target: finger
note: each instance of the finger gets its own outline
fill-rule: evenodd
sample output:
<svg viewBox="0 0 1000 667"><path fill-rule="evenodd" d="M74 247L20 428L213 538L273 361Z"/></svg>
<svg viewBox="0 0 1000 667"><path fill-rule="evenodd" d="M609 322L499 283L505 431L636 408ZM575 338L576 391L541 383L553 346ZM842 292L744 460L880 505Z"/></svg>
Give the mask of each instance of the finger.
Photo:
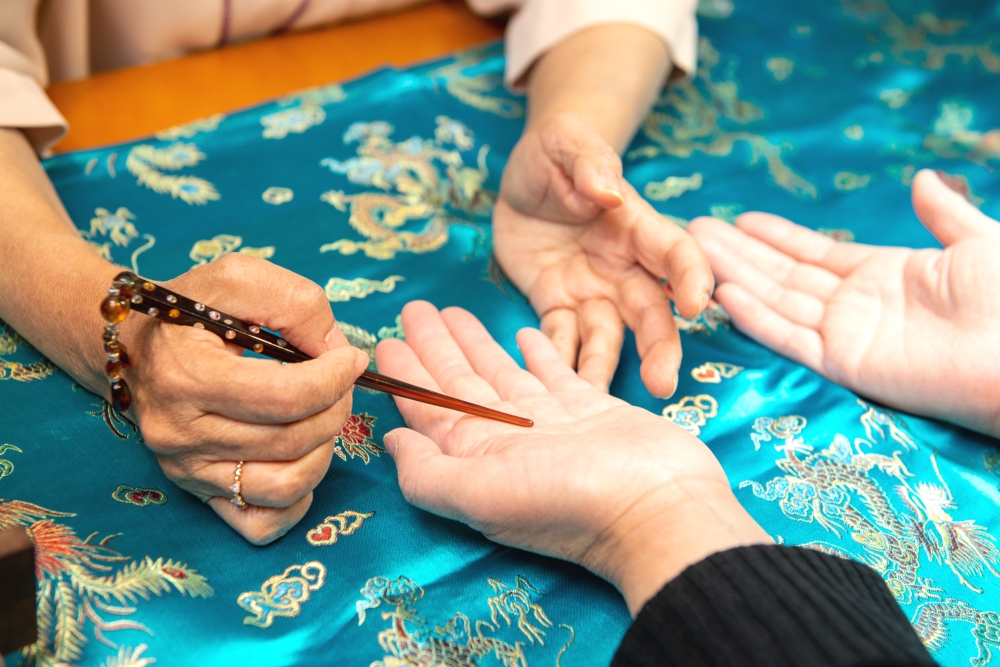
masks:
<svg viewBox="0 0 1000 667"><path fill-rule="evenodd" d="M728 246L720 243L714 238L705 238L701 245L709 257L713 267L719 266L719 283L735 283L759 299L769 308L795 324L817 330L823 321L825 306L821 300L809 294L783 286L753 264L740 256L739 252Z"/></svg>
<svg viewBox="0 0 1000 667"><path fill-rule="evenodd" d="M580 341L580 335L576 312L568 308L556 308L545 313L541 318L540 326L542 331L548 336L554 345L563 361L572 368L576 368Z"/></svg>
<svg viewBox="0 0 1000 667"><path fill-rule="evenodd" d="M281 537L300 521L311 505L313 494L309 494L290 507L284 508L261 507L250 505L244 509L235 506L228 497L213 497L207 502L222 519L251 543L257 545L269 544Z"/></svg>
<svg viewBox="0 0 1000 667"><path fill-rule="evenodd" d="M283 365L271 360L236 356L228 352L222 340L208 332L186 327L159 326L163 344L157 345L156 354L147 356L144 376L157 379L158 394L166 402L190 402L205 411L223 415L238 421L258 423L291 423L321 411L343 398L363 370L366 358L360 351L350 347L337 347L309 361Z"/></svg>
<svg viewBox="0 0 1000 667"><path fill-rule="evenodd" d="M944 246L948 246L966 237L1000 232L1000 224L984 214L963 196L949 187L938 174L925 168L915 175L912 185L912 201L915 212L922 223Z"/></svg>
<svg viewBox="0 0 1000 667"><path fill-rule="evenodd" d="M601 208L614 208L624 204L624 185L621 158L601 136L593 123L581 118L567 114L552 117L541 130L543 146L556 164L562 168L572 181L576 194ZM573 210L568 204L567 209Z"/></svg>
<svg viewBox="0 0 1000 667"><path fill-rule="evenodd" d="M774 215L763 213L748 213L740 216L736 223L739 229L797 260L824 268L840 277L844 277L869 258L874 248L860 244L838 242L828 237Z"/></svg>
<svg viewBox="0 0 1000 667"><path fill-rule="evenodd" d="M578 375L601 391L607 392L612 378L617 367L624 338L624 324L615 305L611 301L604 299L591 299L581 303L578 316L582 343L578 364Z"/></svg>
<svg viewBox="0 0 1000 667"><path fill-rule="evenodd" d="M741 286L734 283L725 283L716 290L715 298L729 314L732 321L741 331L770 349L814 370L822 373L824 355L822 338L818 332L812 329L796 325L771 309Z"/></svg>
<svg viewBox="0 0 1000 667"><path fill-rule="evenodd" d="M292 344L314 358L331 348L348 344L346 339L336 326L330 304L321 286L299 275L265 260L240 253L231 253L205 266L196 268L184 276L183 284L192 283L191 298L204 298L206 302L240 318L280 332Z"/></svg>
<svg viewBox="0 0 1000 667"><path fill-rule="evenodd" d="M493 338L479 320L473 315L464 309L452 307L442 311L441 315L451 333L476 373L491 385L502 400L510 400L523 396L529 396L548 393L543 384L536 378L521 368Z"/></svg>
<svg viewBox="0 0 1000 667"><path fill-rule="evenodd" d="M431 304L425 301L413 301L404 306L401 316L407 343L420 360L421 365L428 370L443 393L475 403L494 403L500 400L496 390L475 371L438 310Z"/></svg>
<svg viewBox="0 0 1000 667"><path fill-rule="evenodd" d="M687 318L696 317L706 306L714 288L714 280L710 265L696 242L689 234L661 216L643 199L639 207L640 213L633 226L633 245L637 250L639 263L652 275L668 280L673 290L675 303L680 314Z"/></svg>
<svg viewBox="0 0 1000 667"><path fill-rule="evenodd" d="M397 379L440 393L441 389L408 344L397 339L385 339L376 346L376 358L379 369L386 374ZM461 413L451 410L393 396L395 403L408 426L437 441L441 440L446 432L462 417Z"/></svg>
<svg viewBox="0 0 1000 667"><path fill-rule="evenodd" d="M282 508L290 507L313 491L327 473L336 447L336 440L332 439L296 460L285 462L246 461L243 466L240 480L242 497L246 503L256 506ZM231 488L235 481L236 461L207 462L194 470L184 469L183 462L164 457L158 457L161 467L168 478L185 490L202 499L218 496L233 498L235 491Z"/></svg>
<svg viewBox="0 0 1000 667"><path fill-rule="evenodd" d="M447 518L464 521L466 516L461 507L463 503L462 492L470 486L463 483L469 467L468 460L444 455L434 440L411 429L400 428L387 433L384 440L386 448L396 463L399 486L405 499L413 505Z"/></svg>
<svg viewBox="0 0 1000 667"><path fill-rule="evenodd" d="M747 234L740 229L718 219L703 217L692 221L687 229L697 241L707 256L718 282L732 280L731 261L736 258L742 263L749 263L777 283L815 296L825 302L840 285L841 279L826 269L799 262L769 245ZM717 251L715 257L709 247L711 243L715 250L726 249L725 259L721 259Z"/></svg>
<svg viewBox="0 0 1000 667"><path fill-rule="evenodd" d="M640 375L646 387L653 395L663 398L671 396L675 389L682 355L680 338L669 301L659 281L646 273L637 271L622 282L619 287L619 307L626 323L635 334L637 350L642 361Z"/></svg>
<svg viewBox="0 0 1000 667"><path fill-rule="evenodd" d="M237 421L214 414L203 414L189 421L182 417L174 421L170 412L149 413L145 416L142 423L143 440L151 450L166 457L197 454L210 461L250 460L284 462L296 460L337 435L351 412L351 394L326 409L299 421L288 424L256 424Z"/></svg>
<svg viewBox="0 0 1000 667"><path fill-rule="evenodd" d="M593 385L579 377L561 356L548 336L536 329L524 328L517 333L518 346L524 358L528 372L537 377L550 392L571 391L594 391Z"/></svg>

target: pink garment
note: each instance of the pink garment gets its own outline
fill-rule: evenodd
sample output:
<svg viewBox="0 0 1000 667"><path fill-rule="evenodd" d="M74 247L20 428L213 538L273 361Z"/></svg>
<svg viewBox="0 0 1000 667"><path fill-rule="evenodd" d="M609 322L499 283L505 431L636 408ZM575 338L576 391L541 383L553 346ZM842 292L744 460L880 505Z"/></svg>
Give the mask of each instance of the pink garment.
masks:
<svg viewBox="0 0 1000 667"><path fill-rule="evenodd" d="M67 123L44 93L47 83L82 78L93 72L148 63L231 42L254 38L293 28L304 29L413 4L421 0L0 0L0 127L20 128L40 153L66 133ZM695 71L697 43L696 0L467 0L471 8L482 16L514 11L506 36L507 69L504 77L509 86L518 81L541 55L564 39L585 28L606 23L632 23L648 28L665 40L674 64L687 74Z"/></svg>

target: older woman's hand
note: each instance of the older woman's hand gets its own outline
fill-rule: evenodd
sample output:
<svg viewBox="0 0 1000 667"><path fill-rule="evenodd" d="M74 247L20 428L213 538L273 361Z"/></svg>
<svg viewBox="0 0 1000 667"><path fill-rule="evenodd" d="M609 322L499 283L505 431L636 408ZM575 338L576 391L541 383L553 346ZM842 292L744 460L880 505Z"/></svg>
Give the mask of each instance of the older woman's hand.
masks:
<svg viewBox="0 0 1000 667"><path fill-rule="evenodd" d="M513 151L505 169L493 218L494 251L501 266L513 283L524 292L540 316L542 330L551 337L563 360L594 386L606 391L618 364L626 324L634 331L638 352L642 358L641 377L649 392L665 398L673 393L681 357L680 338L660 279L671 283L679 312L686 317L695 317L707 304L714 283L708 262L695 242L686 232L660 215L623 179L621 160L589 120L564 112L526 131Z"/></svg>
<svg viewBox="0 0 1000 667"><path fill-rule="evenodd" d="M517 339L529 370L522 370L469 312L454 308L439 312L427 302L413 302L401 314L407 341L385 340L376 350L380 369L397 378L535 420L534 428L521 428L397 398L397 404L411 429L396 429L385 436L386 447L397 463L400 487L408 501L437 514L463 521L497 542L576 562L617 585L633 613L684 567L718 550L771 540L740 506L718 461L704 444L669 421L601 392L570 369L547 337L533 328L520 331Z"/></svg>
<svg viewBox="0 0 1000 667"><path fill-rule="evenodd" d="M350 413L353 382L368 364L367 355L349 345L336 325L324 291L315 283L266 261L234 253L164 283L180 293L281 333L288 341L316 359L303 363L282 365L275 361L241 356L244 351L203 330L167 324L134 314L122 326L122 338L131 352L132 366L126 375L134 396L130 413L138 420L145 443L155 454L168 478L209 504L227 522L251 542L262 545L280 537L302 517L311 503L313 490L325 475L332 457L337 434ZM242 495L249 507L241 509L231 503L235 469L243 460Z"/></svg>

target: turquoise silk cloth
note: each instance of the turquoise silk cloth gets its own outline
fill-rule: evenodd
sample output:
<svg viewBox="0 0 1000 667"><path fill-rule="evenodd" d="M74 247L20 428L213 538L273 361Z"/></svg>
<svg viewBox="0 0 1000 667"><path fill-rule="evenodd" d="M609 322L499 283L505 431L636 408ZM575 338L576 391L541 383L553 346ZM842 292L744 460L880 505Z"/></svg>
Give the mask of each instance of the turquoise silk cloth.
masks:
<svg viewBox="0 0 1000 667"><path fill-rule="evenodd" d="M389 397L358 391L335 458L307 516L276 544L250 546L205 505L168 482L134 427L44 359L7 327L0 338L0 524L29 526L38 550L39 641L7 664L112 666L283 665L607 665L631 619L613 588L578 567L491 544L472 530L408 506L398 491L394 466L380 445L383 434L403 423ZM138 142L57 156L44 164L70 214L96 252L151 279L164 280L235 251L266 258L323 285L352 343L370 351L379 339L402 336L397 315L412 298L468 308L515 355L514 333L538 318L491 260L490 214L504 164L522 129L525 103L501 88L502 49L497 44L403 71L383 70L349 83L308 90L258 107L173 128ZM845 241L927 247L936 243L911 214L908 186L916 169L936 168L987 214L1000 217L1000 41L1000 5L991 2L716 0L702 3L699 67L695 77L667 89L625 155L625 176L664 214L679 224L704 213L731 220L742 211L769 210ZM723 463L738 498L776 540L857 559L879 571L932 654L945 666L1000 664L999 442L943 423L888 411L753 343L733 328L715 304L695 320L678 319L685 352L679 387L671 400L652 399L640 383L634 340L629 336L611 392L677 423L706 441Z"/></svg>

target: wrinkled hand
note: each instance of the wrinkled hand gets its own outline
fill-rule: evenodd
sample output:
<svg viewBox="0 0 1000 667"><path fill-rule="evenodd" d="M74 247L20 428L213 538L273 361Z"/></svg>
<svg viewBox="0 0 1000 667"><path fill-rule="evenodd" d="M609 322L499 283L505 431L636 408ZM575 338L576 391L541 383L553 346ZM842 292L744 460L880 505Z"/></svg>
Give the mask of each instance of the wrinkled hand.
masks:
<svg viewBox="0 0 1000 667"><path fill-rule="evenodd" d="M167 478L208 503L228 523L252 543L264 544L280 537L304 515L312 500L312 492L329 467L335 445L335 437L350 413L353 382L367 364L367 355L350 346L336 325L323 289L308 280L268 262L240 254L232 254L164 283L170 289L281 333L291 343L316 359L302 363L282 365L274 361L241 356L244 351L203 330L169 324L135 314L124 323L122 337L131 353L132 366L126 376L133 393L131 413L138 422L146 445L154 452ZM236 464L243 459L242 497L251 506L242 511L230 502Z"/></svg>
<svg viewBox="0 0 1000 667"><path fill-rule="evenodd" d="M674 392L681 355L679 336L660 279L667 279L673 288L678 309L684 317L694 317L705 307L714 283L705 257L688 234L658 214L622 177L621 160L588 120L564 113L526 132L514 149L505 170L493 217L494 253L509 279L526 295L540 316L542 330L553 340L563 360L578 370L581 377L605 391L617 367L626 324L635 332L643 382L652 394L666 398Z"/></svg>
<svg viewBox="0 0 1000 667"><path fill-rule="evenodd" d="M689 228L707 254L720 284L715 296L739 328L766 346L855 391L893 407L950 421L982 432L1000 434L1000 226L942 183L932 171L919 172L913 182L913 204L918 217L946 248L917 250L840 243L774 216L755 212L739 217L736 228L711 218L695 220Z"/></svg>
<svg viewBox="0 0 1000 667"><path fill-rule="evenodd" d="M385 436L386 447L397 463L401 491L409 501L432 512L467 523L493 541L580 563L619 587L633 612L686 566L714 552L737 545L771 541L736 502L720 464L704 444L669 421L603 393L579 377L563 362L550 340L537 330L525 328L517 336L528 370L522 370L469 312L454 307L440 313L427 302L413 302L401 314L407 342L385 339L377 348L378 367L388 375L460 398L534 419L535 427L522 428L401 399L395 401L411 429L396 429Z"/></svg>

